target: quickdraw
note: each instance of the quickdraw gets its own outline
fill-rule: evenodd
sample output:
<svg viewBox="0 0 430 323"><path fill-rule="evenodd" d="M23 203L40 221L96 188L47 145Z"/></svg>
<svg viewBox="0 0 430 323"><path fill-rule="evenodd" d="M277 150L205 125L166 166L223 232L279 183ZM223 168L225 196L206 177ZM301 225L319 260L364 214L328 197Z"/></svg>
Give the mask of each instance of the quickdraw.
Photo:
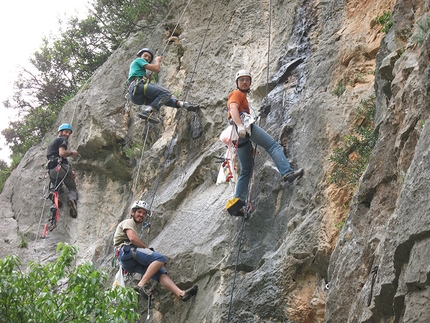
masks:
<svg viewBox="0 0 430 323"><path fill-rule="evenodd" d="M229 181L233 178L233 174L230 165L229 159L225 159L225 160L222 164L223 170L224 168L225 180L227 182L231 182Z"/></svg>

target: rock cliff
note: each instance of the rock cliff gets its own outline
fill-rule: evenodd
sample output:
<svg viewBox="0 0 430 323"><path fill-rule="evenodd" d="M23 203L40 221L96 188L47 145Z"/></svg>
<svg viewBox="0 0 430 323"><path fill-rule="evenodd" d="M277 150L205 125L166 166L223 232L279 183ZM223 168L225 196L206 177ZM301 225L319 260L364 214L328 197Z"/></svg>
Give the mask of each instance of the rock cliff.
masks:
<svg viewBox="0 0 430 323"><path fill-rule="evenodd" d="M112 237L116 225L128 215L132 200L143 198L152 204L151 230L142 233L142 239L168 257L167 270L182 289L199 284L199 294L189 303L181 303L163 289L157 288L151 318L152 322L375 322L429 322L430 246L429 157L430 35L426 33L421 44L411 42L418 20L428 19L429 0L273 1L202 1L172 1L169 11L152 30L145 30L126 40L63 109L50 134L28 152L8 180L0 197L2 223L0 257L15 252L24 260L48 261L54 257L56 243L63 241L79 247L79 261L91 261L113 274L111 263L113 256ZM291 164L305 169L305 176L295 184L284 183L267 153L259 148L256 158L253 191L253 212L248 220L230 217L223 206L233 193L231 186L214 184L219 168L213 157L223 155L225 148L217 138L226 125L225 103L228 93L235 88L234 73L241 68L249 69L254 76L249 100L256 113L261 110L260 125L281 143ZM47 181L44 177L45 151L59 124L70 121L75 130L68 143L82 155L72 162L77 173L79 216L74 220L63 208L58 226L46 239L39 239L50 208L45 198ZM196 113L162 107L160 125L148 125L136 116L140 109L124 99L128 66L141 46L149 46L164 57L159 82L181 98L200 103L204 107ZM374 94L376 100L376 130L378 137L367 168L353 191L329 182L333 164L328 158L354 125L357 106ZM385 11L392 13L392 27L385 33L375 19ZM182 13L175 43L167 41ZM343 93L334 94L340 84L345 87ZM28 242L28 248L18 248L22 241Z"/></svg>

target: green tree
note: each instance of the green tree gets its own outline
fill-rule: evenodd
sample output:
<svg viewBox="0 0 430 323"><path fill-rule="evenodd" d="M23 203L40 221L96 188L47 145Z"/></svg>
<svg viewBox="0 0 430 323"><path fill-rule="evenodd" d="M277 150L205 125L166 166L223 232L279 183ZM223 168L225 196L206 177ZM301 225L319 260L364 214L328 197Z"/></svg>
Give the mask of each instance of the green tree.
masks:
<svg viewBox="0 0 430 323"><path fill-rule="evenodd" d="M17 256L8 256L0 260L0 323L19 323L38 322L51 323L72 322L76 323L135 322L140 316L137 312L137 306L138 302L136 293L130 288L119 287L106 289L109 285L107 274L100 272L89 262L74 267L77 248L60 243L56 249L60 254L56 261L43 265L34 262L30 263L26 271L21 269L22 264Z"/></svg>
<svg viewBox="0 0 430 323"><path fill-rule="evenodd" d="M23 68L16 80L14 86L14 94L12 98L3 103L5 107L15 109L18 116L18 121L9 122L9 126L1 132L12 152L12 158L19 161L30 147L40 142L41 138L49 131L59 112L67 101L76 94L80 87L84 85L97 68L101 66L116 48L131 34L137 32L143 33L148 30L157 16L163 17L167 11L168 0L96 0L91 6L90 13L85 19L71 18L67 22L59 21L58 35L43 38L41 46L30 59L30 66Z"/></svg>
<svg viewBox="0 0 430 323"><path fill-rule="evenodd" d="M9 176L11 171L7 164L4 160L0 160L0 193L2 192L4 185L5 182Z"/></svg>
<svg viewBox="0 0 430 323"><path fill-rule="evenodd" d="M369 163L370 156L378 138L378 134L374 128L374 120L376 109L375 97L373 95L366 100L362 100L356 110L355 125L350 134L345 136L340 146L335 148L329 159L333 164L334 168L330 178L331 181L339 185L356 185L360 177Z"/></svg>

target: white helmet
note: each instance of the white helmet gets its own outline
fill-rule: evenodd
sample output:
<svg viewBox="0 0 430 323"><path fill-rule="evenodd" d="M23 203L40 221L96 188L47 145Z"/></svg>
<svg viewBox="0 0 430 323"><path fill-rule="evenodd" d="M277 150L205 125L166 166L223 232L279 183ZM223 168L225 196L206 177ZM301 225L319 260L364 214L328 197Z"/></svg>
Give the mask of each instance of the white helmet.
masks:
<svg viewBox="0 0 430 323"><path fill-rule="evenodd" d="M249 72L246 70L239 70L236 74L236 83L238 79L239 78L245 76L251 77L250 78L252 82L252 77L250 73L251 72Z"/></svg>
<svg viewBox="0 0 430 323"><path fill-rule="evenodd" d="M139 201L134 202L131 207L131 210L144 209L146 210L148 216L149 214L150 216L151 211L149 206L148 203L142 200L137 200Z"/></svg>

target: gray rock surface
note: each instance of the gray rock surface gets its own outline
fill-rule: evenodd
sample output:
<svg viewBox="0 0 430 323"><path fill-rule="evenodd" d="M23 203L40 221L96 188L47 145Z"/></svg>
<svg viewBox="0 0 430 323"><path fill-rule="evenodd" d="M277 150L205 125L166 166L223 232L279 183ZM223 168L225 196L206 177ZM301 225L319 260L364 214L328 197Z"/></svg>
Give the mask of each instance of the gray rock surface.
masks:
<svg viewBox="0 0 430 323"><path fill-rule="evenodd" d="M151 322L238 322L429 322L429 198L429 33L422 46L409 43L416 22L429 8L429 0L412 2L401 0L357 1L271 1L273 13L269 15L269 1L223 1L219 3L203 0L191 4L180 23L179 41L166 46L165 27L177 24L186 1L174 1L167 16L148 34L136 34L114 53L72 100L66 104L50 134L28 152L9 178L0 197L3 242L0 246L0 256L18 253L25 264L31 260L45 262L54 259L56 243L63 241L79 247L78 262L91 261L113 275L117 269L110 267L113 255L112 238L116 224L128 215L132 200L142 198L152 203L151 231L141 233L145 241L168 258L167 268L171 277L182 289L199 284L199 292L191 302L184 304L158 286L153 304ZM213 157L223 155L225 148L217 138L226 125L225 105L228 93L235 88L234 73L241 68L250 69L254 77L249 100L256 113L261 109L260 125L282 144L292 166L305 168L305 176L295 184L284 183L267 153L259 148L256 160L253 193L253 213L246 222L229 216L223 207L233 192L231 186L214 184L219 168ZM140 107L129 104L124 97L128 68L137 50L145 45L164 55L160 83L181 98L200 103L204 108L195 113L162 107L162 124L149 126L136 116ZM72 162L76 171L79 192L78 217L72 220L63 207L58 226L44 239L39 239L50 208L45 196L47 180L44 176L45 151L59 124L70 121L75 130L69 142L82 156ZM377 101L376 127L379 137L369 164L354 193L328 181L333 168L329 156L353 126L356 106L374 93ZM386 35L374 19L385 10L392 11L393 26ZM346 90L340 97L333 93L339 83L345 84ZM237 256L238 264L233 298L231 294ZM28 242L28 248L18 248L22 241Z"/></svg>

